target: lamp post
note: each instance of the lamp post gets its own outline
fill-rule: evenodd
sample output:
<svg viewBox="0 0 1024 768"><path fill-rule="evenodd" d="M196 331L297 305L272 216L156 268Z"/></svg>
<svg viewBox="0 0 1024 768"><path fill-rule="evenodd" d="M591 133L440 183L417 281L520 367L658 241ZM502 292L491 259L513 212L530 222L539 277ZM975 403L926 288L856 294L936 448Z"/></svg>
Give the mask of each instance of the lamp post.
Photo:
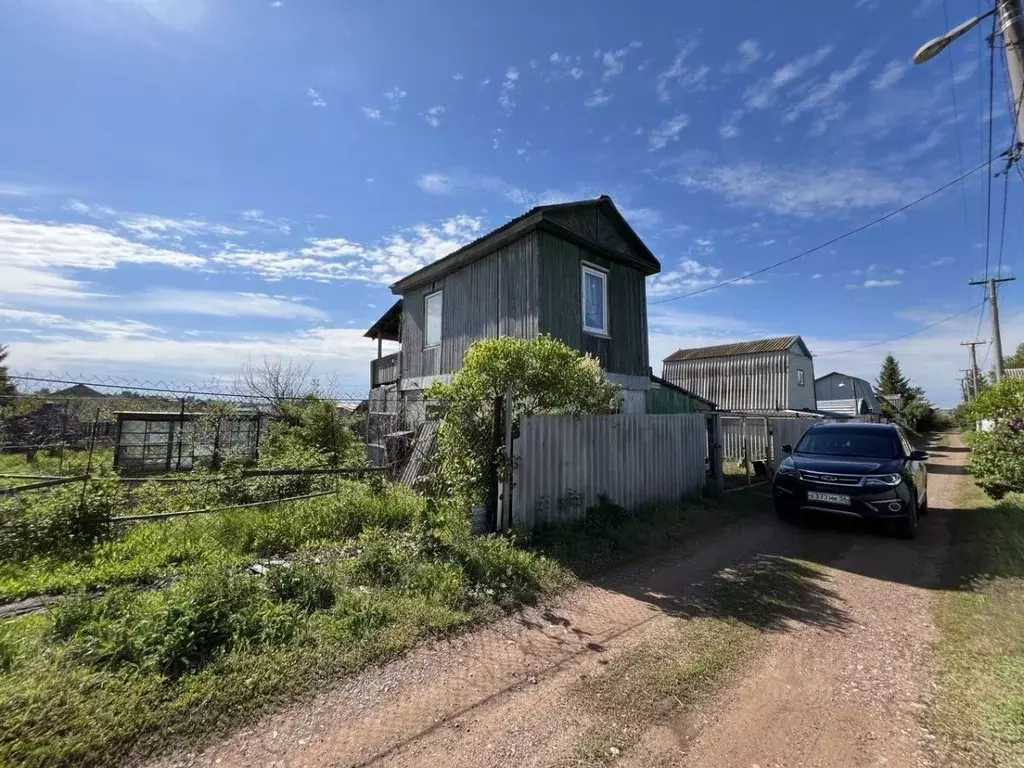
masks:
<svg viewBox="0 0 1024 768"><path fill-rule="evenodd" d="M1007 65L1013 98L1013 105L1017 123L1017 134L1020 139L1024 139L1024 109L1021 109L1021 101L1024 96L1024 52L1021 47L1024 40L1024 22L1022 18L1020 0L996 0L996 5L991 11L971 18L943 34L925 43L913 54L913 63L920 64L928 61L940 53L954 41L972 29L987 17L997 14L997 31L1002 34L1007 55Z"/></svg>

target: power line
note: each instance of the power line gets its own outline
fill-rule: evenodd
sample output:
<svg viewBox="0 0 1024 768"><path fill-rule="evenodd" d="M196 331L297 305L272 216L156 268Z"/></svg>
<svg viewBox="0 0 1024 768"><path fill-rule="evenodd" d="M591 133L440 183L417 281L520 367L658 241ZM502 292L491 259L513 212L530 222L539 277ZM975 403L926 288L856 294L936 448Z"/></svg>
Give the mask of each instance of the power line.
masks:
<svg viewBox="0 0 1024 768"><path fill-rule="evenodd" d="M918 328L905 334L879 341L848 349L815 355L815 357L825 357L851 353L901 340L938 326L948 321L967 314L985 302L982 301L966 309L956 313L930 324Z"/></svg>
<svg viewBox="0 0 1024 768"><path fill-rule="evenodd" d="M959 171L963 175L964 167L959 113L956 93L955 76L952 51L954 46L949 46L947 50L947 59L950 77L950 86L955 122L954 121ZM965 234L969 227L969 209L966 184L961 182L961 189L965 223ZM950 29L948 9L948 0L943 0L943 10L945 21L945 28Z"/></svg>
<svg viewBox="0 0 1024 768"><path fill-rule="evenodd" d="M985 306L988 299L986 294L981 303L981 310L979 314L978 322L974 336L975 340L979 337L981 325L982 325L985 315Z"/></svg>
<svg viewBox="0 0 1024 768"><path fill-rule="evenodd" d="M811 248L766 266L691 292L648 302L651 305L659 304L686 298L701 294L754 277L807 256L821 250L892 218L921 203L937 195L991 164L990 159L937 188L877 218Z"/></svg>

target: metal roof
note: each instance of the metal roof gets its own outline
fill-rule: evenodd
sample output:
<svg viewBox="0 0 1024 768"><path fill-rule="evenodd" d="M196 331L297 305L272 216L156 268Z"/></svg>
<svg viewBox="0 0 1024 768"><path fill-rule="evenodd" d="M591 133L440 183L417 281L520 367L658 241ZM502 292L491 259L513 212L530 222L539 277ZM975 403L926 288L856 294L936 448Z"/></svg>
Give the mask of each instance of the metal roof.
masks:
<svg viewBox="0 0 1024 768"><path fill-rule="evenodd" d="M717 405L713 402L691 391L664 379L651 374L649 378L653 382L659 386L669 389L675 390L686 396L690 397L703 403L708 406L713 410L717 410Z"/></svg>
<svg viewBox="0 0 1024 768"><path fill-rule="evenodd" d="M402 312L403 300L399 299L384 313L364 335L364 337L376 339L379 335L384 340L400 342L400 323Z"/></svg>
<svg viewBox="0 0 1024 768"><path fill-rule="evenodd" d="M538 226L553 226L558 229L558 224L544 218L544 213L575 207L600 206L635 248L636 255L633 261L643 267L648 275L660 272L661 264L618 210L609 196L602 195L593 199L535 206L526 212L444 257L400 279L390 286L393 293L400 295L421 285L438 279L482 257L504 244L525 234ZM589 243L587 247L600 248L599 243ZM573 234L561 228L567 236Z"/></svg>
<svg viewBox="0 0 1024 768"><path fill-rule="evenodd" d="M678 350L667 357L664 362L674 362L690 360L733 356L740 355L786 351L795 343L799 344L809 358L810 354L800 336L789 336L734 343L705 347Z"/></svg>

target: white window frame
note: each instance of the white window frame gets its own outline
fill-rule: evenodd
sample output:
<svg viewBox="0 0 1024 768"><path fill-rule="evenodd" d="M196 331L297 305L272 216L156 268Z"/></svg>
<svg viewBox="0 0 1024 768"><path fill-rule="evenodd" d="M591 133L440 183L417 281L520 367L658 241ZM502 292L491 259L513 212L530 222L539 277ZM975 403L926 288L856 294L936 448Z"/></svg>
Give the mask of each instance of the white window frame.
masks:
<svg viewBox="0 0 1024 768"><path fill-rule="evenodd" d="M437 290L424 296L424 338L423 348L426 349L440 346L443 335L443 290ZM429 301L435 297L439 297L441 306L440 319L437 339L432 342L428 337L429 329Z"/></svg>
<svg viewBox="0 0 1024 768"><path fill-rule="evenodd" d="M609 323L608 288L609 275L608 271L584 261L581 266L581 322L584 333L609 337L608 327ZM588 326L586 318L586 280L588 274L601 278L603 309L602 313L603 327L599 328Z"/></svg>
<svg viewBox="0 0 1024 768"><path fill-rule="evenodd" d="M796 369L797 387L805 387L806 375L804 369Z"/></svg>

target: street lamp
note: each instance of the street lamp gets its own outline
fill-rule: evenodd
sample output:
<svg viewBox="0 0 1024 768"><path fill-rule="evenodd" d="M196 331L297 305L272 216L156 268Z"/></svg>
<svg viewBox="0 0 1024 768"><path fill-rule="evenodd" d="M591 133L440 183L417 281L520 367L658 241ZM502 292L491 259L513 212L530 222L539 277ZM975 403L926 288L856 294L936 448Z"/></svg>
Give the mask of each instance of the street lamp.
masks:
<svg viewBox="0 0 1024 768"><path fill-rule="evenodd" d="M920 47L913 56L913 62L918 65L933 58L943 51L952 42L972 29L985 18L994 14L995 8L981 15L971 18L940 36L929 41Z"/></svg>

